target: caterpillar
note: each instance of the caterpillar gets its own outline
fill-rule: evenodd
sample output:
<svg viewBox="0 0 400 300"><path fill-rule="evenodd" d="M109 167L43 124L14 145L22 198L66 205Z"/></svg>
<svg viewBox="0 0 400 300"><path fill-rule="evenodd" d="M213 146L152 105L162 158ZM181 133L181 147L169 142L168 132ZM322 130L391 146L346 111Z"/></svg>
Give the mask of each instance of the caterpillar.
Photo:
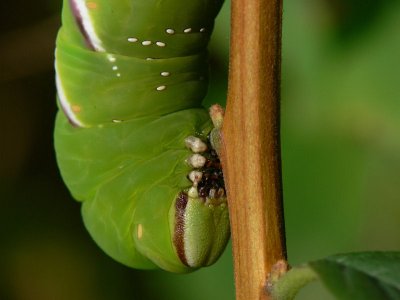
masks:
<svg viewBox="0 0 400 300"><path fill-rule="evenodd" d="M197 0L189 1L167 0L63 0L62 25L57 36L55 58L58 113L56 118L54 136L57 161L63 179L74 198L80 202L84 224L94 240L109 256L125 265L139 269L161 268L170 272L183 273L213 264L224 251L230 235L228 210L222 171L217 152L210 138L216 130L207 111L202 105L208 84L207 46L215 20L224 0Z"/></svg>

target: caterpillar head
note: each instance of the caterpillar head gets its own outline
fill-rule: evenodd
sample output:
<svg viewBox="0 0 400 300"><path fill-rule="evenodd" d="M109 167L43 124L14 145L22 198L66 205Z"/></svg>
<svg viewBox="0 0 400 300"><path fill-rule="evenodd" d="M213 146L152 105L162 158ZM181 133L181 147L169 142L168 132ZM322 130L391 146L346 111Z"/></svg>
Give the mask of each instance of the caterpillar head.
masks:
<svg viewBox="0 0 400 300"><path fill-rule="evenodd" d="M199 139L195 137L187 137L186 142L187 146L194 152L202 152L202 155L196 154L190 157L190 164L197 169L189 173L189 179L193 182L193 186L187 191L181 192L176 199L174 210L169 214L174 214L173 222L170 226L174 231L174 235L173 240L175 248L181 261L186 265L192 268L210 265L216 261L224 249L229 238L229 221L223 176L219 159L215 151L209 147Z"/></svg>
<svg viewBox="0 0 400 300"><path fill-rule="evenodd" d="M192 182L192 186L177 193L169 211L168 217L170 242L163 245L171 245L170 256L160 255L161 249L155 249L154 234L146 230L144 222L138 222L134 230L134 238L138 248L142 253L146 253L151 260L165 269L175 272L189 272L201 267L213 264L220 256L225 248L230 236L228 208L222 171L220 162L215 150L198 138L191 136L185 140L187 146L194 153L186 161L192 168L187 177Z"/></svg>

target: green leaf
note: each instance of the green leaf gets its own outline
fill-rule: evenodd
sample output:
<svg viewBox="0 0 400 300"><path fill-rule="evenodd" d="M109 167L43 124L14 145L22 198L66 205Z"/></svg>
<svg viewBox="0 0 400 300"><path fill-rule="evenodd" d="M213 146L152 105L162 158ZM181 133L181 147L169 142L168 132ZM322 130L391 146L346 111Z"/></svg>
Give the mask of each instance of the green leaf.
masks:
<svg viewBox="0 0 400 300"><path fill-rule="evenodd" d="M319 277L326 286L338 299L361 300L385 300L400 299L400 252L364 252L360 253L356 253L336 255L323 259L309 263L309 266L317 273Z"/></svg>

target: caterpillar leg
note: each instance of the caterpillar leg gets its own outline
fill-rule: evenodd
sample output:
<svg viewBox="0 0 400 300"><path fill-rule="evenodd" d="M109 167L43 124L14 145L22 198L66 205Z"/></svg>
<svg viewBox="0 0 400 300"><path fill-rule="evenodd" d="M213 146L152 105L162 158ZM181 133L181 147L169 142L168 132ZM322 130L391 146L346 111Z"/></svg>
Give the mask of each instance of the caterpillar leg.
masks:
<svg viewBox="0 0 400 300"><path fill-rule="evenodd" d="M210 117L213 123L214 127L210 133L209 137L211 145L212 145L213 149L217 152L218 156L220 156L221 144L221 131L223 123L224 114L224 110L220 105L216 104L210 107L209 112Z"/></svg>

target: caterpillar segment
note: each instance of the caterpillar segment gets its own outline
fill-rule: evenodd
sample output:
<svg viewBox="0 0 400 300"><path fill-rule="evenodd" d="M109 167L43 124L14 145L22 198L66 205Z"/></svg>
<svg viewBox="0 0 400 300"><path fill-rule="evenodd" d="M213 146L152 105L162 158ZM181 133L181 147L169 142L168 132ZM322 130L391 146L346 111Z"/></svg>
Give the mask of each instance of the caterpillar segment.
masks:
<svg viewBox="0 0 400 300"><path fill-rule="evenodd" d="M61 174L73 197L82 203L82 214L85 225L94 240L105 252L116 260L130 267L141 269L161 268L170 272L185 273L213 264L223 252L229 237L229 219L222 170L216 150L212 146L209 137L214 127L208 113L201 105L208 86L207 46L216 16L222 4L220 0L185 1L161 0L93 0L66 0L63 4L62 25L57 38L55 69L59 111L57 115L54 136L57 159Z"/></svg>

